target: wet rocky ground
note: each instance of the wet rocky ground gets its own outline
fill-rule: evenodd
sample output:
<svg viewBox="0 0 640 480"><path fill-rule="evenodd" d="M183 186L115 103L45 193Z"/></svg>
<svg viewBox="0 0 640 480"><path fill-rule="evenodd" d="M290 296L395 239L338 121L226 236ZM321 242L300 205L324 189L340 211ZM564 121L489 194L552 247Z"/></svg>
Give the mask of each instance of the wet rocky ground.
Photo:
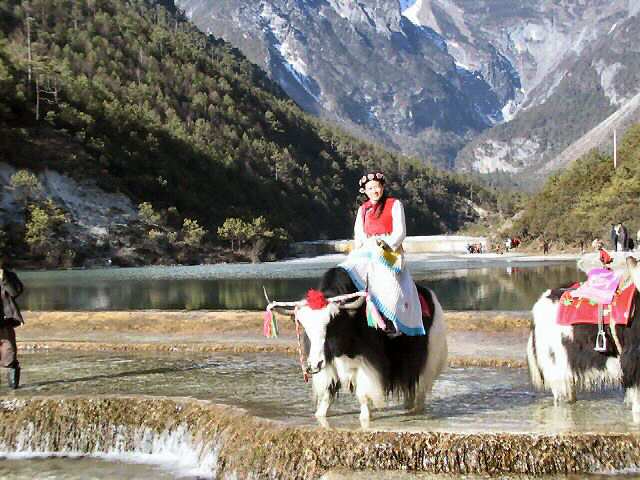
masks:
<svg viewBox="0 0 640 480"><path fill-rule="evenodd" d="M294 325L287 317L279 317L280 337L273 340L262 337L263 312L243 311L129 311L125 312L25 312L26 324L16 331L20 350L28 351L50 349L69 349L87 351L161 351L184 352L274 352L297 354L297 344ZM448 328L449 361L451 366L514 366L521 367L525 365L525 349L530 319L530 312L444 312Z"/></svg>
<svg viewBox="0 0 640 480"><path fill-rule="evenodd" d="M0 451L28 455L31 461L4 466L11 471L43 468L33 457L57 452L66 455L100 455L187 459L187 470L219 478L366 478L370 472L385 472L383 478L400 478L401 472L411 472L421 478L493 478L516 479L542 475L547 479L587 478L580 472L605 472L632 479L640 466L640 431L620 391L584 394L574 406L556 408L548 394L533 391L527 377L525 349L530 319L529 312L447 312L450 368L438 379L423 415L407 415L397 398L375 413L369 428L360 428L357 401L345 391L331 408L327 426L315 423L309 385L303 383L297 361L297 343L292 323L281 317L281 336L277 339L262 338L262 311L209 311L187 312L141 311L135 312L25 312L27 324L17 330L23 373L23 386L15 392L0 386ZM45 468L60 469L70 475L67 462L50 461ZM160 478L149 472L139 478ZM87 468L99 468L89 461Z"/></svg>

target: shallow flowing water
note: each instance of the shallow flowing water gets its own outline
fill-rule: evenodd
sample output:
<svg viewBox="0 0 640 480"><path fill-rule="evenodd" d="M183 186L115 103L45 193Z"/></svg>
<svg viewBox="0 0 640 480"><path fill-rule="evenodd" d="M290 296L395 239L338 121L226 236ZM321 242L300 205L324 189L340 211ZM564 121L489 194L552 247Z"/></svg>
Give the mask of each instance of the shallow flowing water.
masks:
<svg viewBox="0 0 640 480"><path fill-rule="evenodd" d="M56 457L46 456L38 458L29 458L11 457L7 459L0 458L0 478L15 480L83 480L91 479L98 480L167 480L179 478L183 480L193 480L205 478L182 471L164 463L155 464L151 458L144 463L145 459L136 456L126 459ZM324 474L321 480L370 480L374 478L381 480L492 480L529 480L533 478L543 480L580 480L584 479L595 480L640 480L640 472L619 472L604 474L582 474L533 476L525 475L502 475L498 477L486 475L440 475L423 473L405 472L370 471L358 472L335 470Z"/></svg>
<svg viewBox="0 0 640 480"><path fill-rule="evenodd" d="M56 352L52 353L32 353L22 355L23 374L22 387L14 392L4 388L2 394L6 397L65 395L148 395L168 397L189 397L243 407L258 416L275 419L291 424L315 425L309 385L304 384L297 359L273 354L214 354L206 356L169 354L160 355L99 353ZM436 381L432 399L423 415L406 415L399 403L392 401L388 406L375 414L374 428L380 430L472 432L640 432L640 425L634 423L630 409L624 405L622 391L583 394L575 405L554 408L550 395L532 391L526 369L494 368L450 368ZM360 429L358 417L359 407L353 395L343 392L330 410L329 422L332 427Z"/></svg>
<svg viewBox="0 0 640 480"><path fill-rule="evenodd" d="M294 426L315 427L309 384L305 386L296 358L272 354L212 354L208 355L57 352L22 353L23 376L22 387L14 392L0 385L0 395L5 399L18 398L86 395L96 398L105 395L168 397L187 397L245 408L250 413ZM322 272L339 262L333 257L323 262L296 261L257 265L227 265L20 273L27 289L20 303L27 310L211 309L262 309L265 302L261 291L264 284L274 299L300 298L308 288L315 286ZM391 401L387 407L374 413L371 429L386 432L457 432L467 434L489 434L499 432L545 434L586 433L640 433L640 424L635 423L629 407L624 405L622 391L581 394L576 405L553 407L551 395L532 391L525 369L476 368L450 369L438 379L424 415L407 415L397 401ZM414 277L419 283L433 288L447 310L528 310L544 289L583 279L574 262L552 265L535 265L503 262L499 267L476 268L483 262L476 262L473 269L452 268L454 263L443 259L438 263L409 263ZM142 479L199 478L205 473L198 461L181 455L116 453L94 457L69 458L31 452L28 457L12 454L0 460L0 478L50 478L70 480L89 478L138 478ZM377 471L359 472L334 470L327 473L325 478L358 480L372 477L390 480L405 478L437 480L526 479L528 475L440 475ZM359 431L359 408L352 394L343 392L330 410L329 425L340 430ZM607 474L535 476L549 480L567 480L609 478ZM639 479L637 471L615 471L615 478Z"/></svg>
<svg viewBox="0 0 640 480"><path fill-rule="evenodd" d="M272 299L289 300L302 298L308 289L316 287L323 272L339 263L339 258L331 261L315 262L294 261L254 265L208 265L189 267L149 267L139 268L22 272L20 276L27 288L20 298L21 308L28 310L128 310L151 309L171 310L178 309L264 309L263 285ZM479 262L474 269L451 269L455 263L445 259L438 262L410 262L409 267L416 282L433 289L446 310L528 310L545 289L584 279L574 262L546 265L514 262L500 266L484 267Z"/></svg>
<svg viewBox="0 0 640 480"><path fill-rule="evenodd" d="M59 351L22 354L23 384L16 392L0 386L3 399L46 396L111 395L170 397L186 397L243 407L253 414L281 421L289 425L315 426L309 386L304 384L296 359L274 354L214 354L210 355L83 353ZM639 433L640 425L634 422L629 408L624 405L621 391L583 394L575 405L554 408L550 395L532 391L525 369L478 368L450 369L437 380L425 414L408 416L394 400L387 407L374 413L371 429L381 431L486 433L497 432L556 434L583 432L602 432ZM107 455L100 458L51 458L44 452L38 454L39 458L22 458L13 454L0 462L0 478L52 478L70 480L85 478L124 478L157 479L181 477L198 479L197 466L173 455ZM358 406L352 394L342 393L330 410L329 425L334 428L359 431ZM462 478L476 480L493 478L479 475L456 476L395 473L375 471L375 477L385 479L409 478L443 480ZM370 477L374 472L337 471L328 472L325 478L358 480ZM557 479L600 478L599 475L556 475L536 478ZM640 477L635 471L616 472L616 478L635 479ZM501 479L518 480L530 477L522 475L499 475Z"/></svg>
<svg viewBox="0 0 640 480"><path fill-rule="evenodd" d="M4 458L0 456L0 478L15 480L79 480L97 479L139 480L171 480L177 478L185 480L194 480L203 477L196 475L191 475L188 471L180 469L179 462L173 462L157 458L146 458L142 455L120 456L106 456L101 458L58 456L44 455L39 457L35 456L26 457L22 455L11 455Z"/></svg>

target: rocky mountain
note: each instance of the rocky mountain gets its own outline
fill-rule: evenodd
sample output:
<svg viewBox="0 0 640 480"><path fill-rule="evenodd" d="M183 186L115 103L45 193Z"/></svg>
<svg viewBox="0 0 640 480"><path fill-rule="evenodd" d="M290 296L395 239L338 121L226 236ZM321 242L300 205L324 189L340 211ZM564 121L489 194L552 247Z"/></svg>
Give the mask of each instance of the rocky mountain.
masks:
<svg viewBox="0 0 640 480"><path fill-rule="evenodd" d="M469 177L439 170L360 140L302 111L265 73L225 41L203 34L175 6L173 0L120 0L100 1L0 0L0 250L6 249L27 260L78 265L100 254L112 259L115 249L145 251L139 262L210 261L203 245L213 252L229 245L229 237L247 246L259 237L267 242L327 238L345 238L353 234L353 217L359 199L357 179L370 168L384 169L389 190L404 202L409 232L414 235L455 231L477 218L481 209L495 211L499 194Z"/></svg>
<svg viewBox="0 0 640 480"><path fill-rule="evenodd" d="M498 49L483 44L483 69L465 66L450 53L445 36L430 27L417 24L403 13L399 0L367 0L356 2L345 0L267 0L261 1L217 0L183 0L178 3L202 30L223 38L242 50L249 59L262 66L300 106L313 113L338 120L352 129L408 153L416 154L436 164L451 166L458 149L480 132L504 120L502 108L519 100L520 79L514 66Z"/></svg>
<svg viewBox="0 0 640 480"><path fill-rule="evenodd" d="M513 119L482 134L471 142L459 153L456 161L459 166L484 172L500 169L526 175L537 173L543 176L554 168L566 164L565 160L555 159L563 150L620 109L628 119L630 109L635 107L626 104L640 91L640 51L637 46L640 39L639 2L592 2L548 13L549 17L539 27L546 26L546 30L536 32L532 25L528 25L529 35L525 43L515 43L515 50L523 52L534 61L529 65L538 66L538 71L523 74L524 98L519 110ZM611 141L611 132L604 137L600 136L582 143L597 147L604 141ZM564 17L560 13L572 14L574 18ZM527 65L525 57L521 64Z"/></svg>
<svg viewBox="0 0 640 480"><path fill-rule="evenodd" d="M225 38L266 70L302 107L316 114L336 118L353 129L403 151L451 168L480 171L532 172L615 111L640 90L635 52L638 43L638 0L511 0L360 0L179 0L179 4L201 29Z"/></svg>
<svg viewBox="0 0 640 480"><path fill-rule="evenodd" d="M640 93L639 93L599 124L569 146L561 153L548 162L546 162L539 172L544 175L554 171L560 170L584 156L590 151L594 149L605 149L612 152L615 138L611 132L625 132L631 127L636 124L640 124Z"/></svg>

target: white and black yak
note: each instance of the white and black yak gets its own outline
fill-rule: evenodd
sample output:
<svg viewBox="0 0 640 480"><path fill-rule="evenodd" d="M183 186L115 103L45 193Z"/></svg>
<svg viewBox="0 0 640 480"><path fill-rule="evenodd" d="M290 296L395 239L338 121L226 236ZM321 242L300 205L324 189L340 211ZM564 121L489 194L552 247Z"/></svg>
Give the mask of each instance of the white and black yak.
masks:
<svg viewBox="0 0 640 480"><path fill-rule="evenodd" d="M370 418L370 407L383 407L389 395L403 396L405 407L412 412L421 412L424 408L426 395L430 393L435 379L445 369L447 358L446 327L442 308L433 292L418 286L418 291L427 302L429 313L422 316L426 335L416 336L390 336L382 330L368 326L365 302L362 297L347 304L331 301L325 307L313 309L305 301L299 302L295 316L305 330L305 343L306 370L312 377L313 395L316 402L315 416L323 423L329 409L338 392L343 388L355 393L360 405L360 422L366 426ZM326 271L320 282L319 289L327 299L356 292L356 288L345 269L337 267Z"/></svg>
<svg viewBox="0 0 640 480"><path fill-rule="evenodd" d="M609 325L603 325L607 344L603 352L594 350L598 328L597 324L558 325L557 318L561 295L565 289L547 290L533 306L533 321L527 347L527 358L531 380L534 386L542 390L550 390L553 394L555 403L575 402L577 390L593 390L611 387L623 387L635 417L640 413L640 297L637 291L640 285L640 269L636 260L632 257L627 257L627 266L636 289L627 326L615 325L615 338L611 333Z"/></svg>

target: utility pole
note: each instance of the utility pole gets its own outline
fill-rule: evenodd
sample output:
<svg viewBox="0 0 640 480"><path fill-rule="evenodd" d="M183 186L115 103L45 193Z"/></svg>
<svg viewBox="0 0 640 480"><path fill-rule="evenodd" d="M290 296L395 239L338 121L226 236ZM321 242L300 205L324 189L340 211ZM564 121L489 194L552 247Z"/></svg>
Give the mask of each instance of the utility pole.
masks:
<svg viewBox="0 0 640 480"><path fill-rule="evenodd" d="M614 144L613 148L614 152L613 150L614 171L617 167L617 138L616 131L614 128L613 142Z"/></svg>

